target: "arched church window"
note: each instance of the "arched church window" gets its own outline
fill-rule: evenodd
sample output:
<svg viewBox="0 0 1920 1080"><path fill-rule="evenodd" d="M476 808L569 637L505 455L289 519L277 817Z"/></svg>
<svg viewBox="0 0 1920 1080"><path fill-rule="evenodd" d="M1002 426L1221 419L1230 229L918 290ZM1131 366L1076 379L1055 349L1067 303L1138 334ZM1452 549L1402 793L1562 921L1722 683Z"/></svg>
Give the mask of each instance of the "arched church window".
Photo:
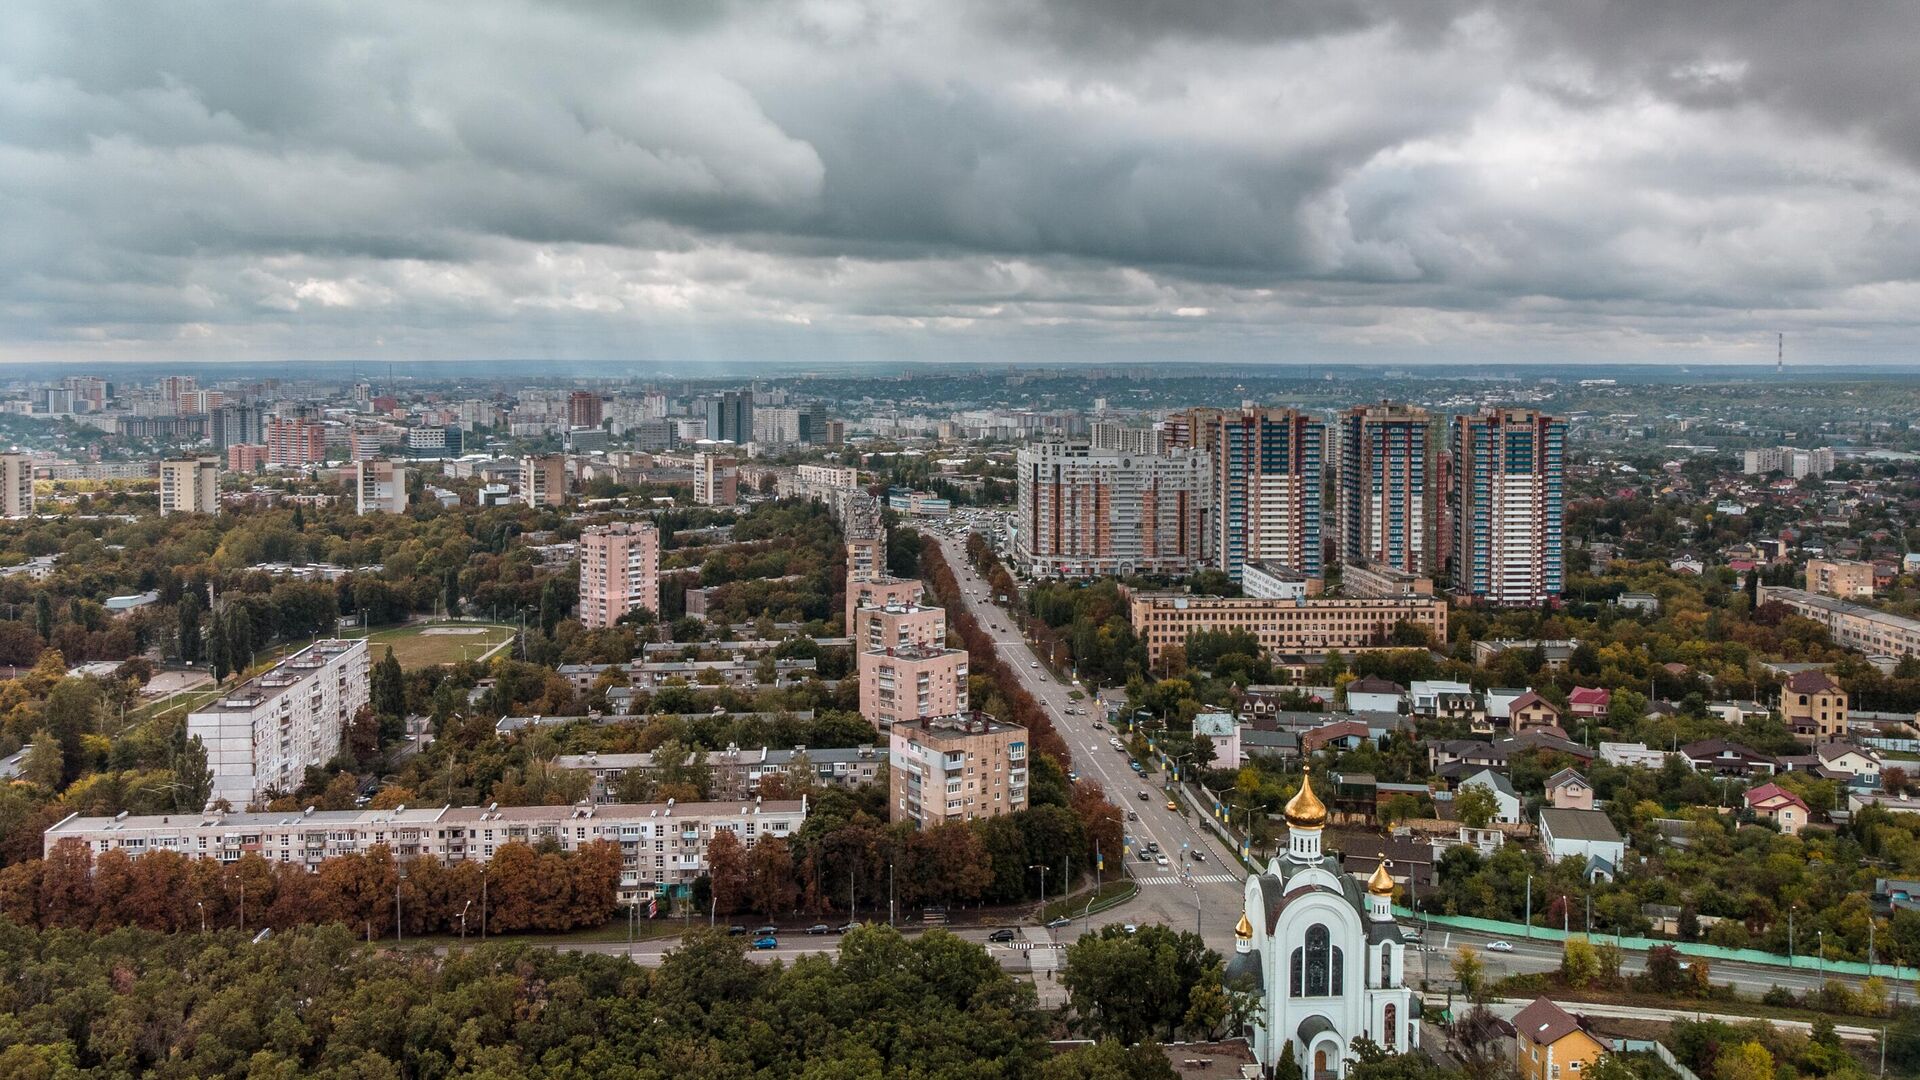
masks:
<svg viewBox="0 0 1920 1080"><path fill-rule="evenodd" d="M1329 929L1323 924L1315 924L1307 930L1304 943L1304 997L1318 997L1342 994L1342 951L1331 945Z"/></svg>
<svg viewBox="0 0 1920 1080"><path fill-rule="evenodd" d="M1391 972L1392 950L1391 945L1382 945L1380 959L1380 967L1379 986L1383 988L1391 986Z"/></svg>
<svg viewBox="0 0 1920 1080"><path fill-rule="evenodd" d="M1397 1017L1396 1005L1392 1004L1386 1004L1384 1012L1384 1020L1383 1043L1385 1049L1392 1050L1396 1047Z"/></svg>
<svg viewBox="0 0 1920 1080"><path fill-rule="evenodd" d="M1297 948L1291 951L1290 961L1289 984L1289 997L1302 997L1303 989L1303 949Z"/></svg>

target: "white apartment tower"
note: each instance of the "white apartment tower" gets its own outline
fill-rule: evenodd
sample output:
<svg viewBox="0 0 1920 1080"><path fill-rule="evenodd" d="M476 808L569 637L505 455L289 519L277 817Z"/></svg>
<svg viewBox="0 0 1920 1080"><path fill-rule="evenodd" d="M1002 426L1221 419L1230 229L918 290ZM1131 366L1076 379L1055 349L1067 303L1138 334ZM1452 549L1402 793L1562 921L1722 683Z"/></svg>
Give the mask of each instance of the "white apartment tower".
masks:
<svg viewBox="0 0 1920 1080"><path fill-rule="evenodd" d="M218 474L220 459L212 455L165 460L160 465L160 512L162 516L179 513L216 513L218 509Z"/></svg>
<svg viewBox="0 0 1920 1080"><path fill-rule="evenodd" d="M358 459L351 464L356 497L357 513L404 513L408 506L408 470L395 464L391 459Z"/></svg>
<svg viewBox="0 0 1920 1080"><path fill-rule="evenodd" d="M33 470L31 458L24 454L0 454L0 516L7 518L23 518L32 516L35 511L35 496L33 484Z"/></svg>
<svg viewBox="0 0 1920 1080"><path fill-rule="evenodd" d="M188 714L188 735L202 740L213 776L212 800L224 799L237 810L272 792L291 792L299 785L308 766L323 766L340 753L347 725L358 710L369 703L369 655L365 640L325 639L293 654L269 671L230 690L223 697Z"/></svg>

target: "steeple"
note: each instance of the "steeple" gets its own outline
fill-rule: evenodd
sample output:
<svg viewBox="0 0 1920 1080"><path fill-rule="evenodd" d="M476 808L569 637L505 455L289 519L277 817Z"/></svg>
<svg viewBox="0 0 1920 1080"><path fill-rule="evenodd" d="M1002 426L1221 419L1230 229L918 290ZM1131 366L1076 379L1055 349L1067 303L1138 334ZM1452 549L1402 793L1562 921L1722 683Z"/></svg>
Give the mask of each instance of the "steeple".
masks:
<svg viewBox="0 0 1920 1080"><path fill-rule="evenodd" d="M1289 826L1289 858L1296 863L1311 864L1321 861L1321 834L1327 820L1327 809L1312 791L1309 776L1303 775L1302 788L1285 804L1284 815Z"/></svg>
<svg viewBox="0 0 1920 1080"><path fill-rule="evenodd" d="M1388 870L1391 861L1383 859L1366 883L1367 897L1367 910L1370 921L1383 922L1392 920L1391 903L1396 884Z"/></svg>
<svg viewBox="0 0 1920 1080"><path fill-rule="evenodd" d="M1252 926L1244 910L1234 930L1236 952L1241 953L1249 952L1251 948Z"/></svg>

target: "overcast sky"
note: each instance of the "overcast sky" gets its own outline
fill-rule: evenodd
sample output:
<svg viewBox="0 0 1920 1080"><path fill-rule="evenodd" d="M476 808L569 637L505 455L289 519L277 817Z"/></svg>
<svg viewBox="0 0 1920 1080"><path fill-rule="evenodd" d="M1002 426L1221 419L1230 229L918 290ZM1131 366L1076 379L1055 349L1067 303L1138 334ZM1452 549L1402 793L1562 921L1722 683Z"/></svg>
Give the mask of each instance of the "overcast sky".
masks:
<svg viewBox="0 0 1920 1080"><path fill-rule="evenodd" d="M1920 6L1910 2L1297 0L546 0L171 3L9 0L0 19L0 359L623 358L642 360L1515 360L1772 361L1775 330L1788 333L1790 362L1920 362Z"/></svg>

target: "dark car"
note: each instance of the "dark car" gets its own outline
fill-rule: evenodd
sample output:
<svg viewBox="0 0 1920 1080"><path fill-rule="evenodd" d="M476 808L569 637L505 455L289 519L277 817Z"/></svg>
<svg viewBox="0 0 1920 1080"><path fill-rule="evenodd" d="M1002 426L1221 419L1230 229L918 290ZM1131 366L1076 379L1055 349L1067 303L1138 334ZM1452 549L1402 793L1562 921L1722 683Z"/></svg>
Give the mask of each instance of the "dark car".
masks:
<svg viewBox="0 0 1920 1080"><path fill-rule="evenodd" d="M825 924L816 924L807 928L806 933L810 935L825 935L830 933L832 928Z"/></svg>
<svg viewBox="0 0 1920 1080"><path fill-rule="evenodd" d="M739 936L747 934L747 928L742 925L732 925L728 927L727 931L728 935Z"/></svg>
<svg viewBox="0 0 1920 1080"><path fill-rule="evenodd" d="M778 931L777 927L770 925L763 925L755 931L755 937L767 937L777 935Z"/></svg>
<svg viewBox="0 0 1920 1080"><path fill-rule="evenodd" d="M1143 862L1151 862L1153 859L1153 854L1143 849L1137 852L1137 858Z"/></svg>
<svg viewBox="0 0 1920 1080"><path fill-rule="evenodd" d="M991 932L986 940L991 943L1001 943L1012 942L1015 938L1015 930L1005 928Z"/></svg>
<svg viewBox="0 0 1920 1080"><path fill-rule="evenodd" d="M1047 928L1052 929L1057 929L1069 926L1071 925L1071 919L1063 916L1055 918L1046 924Z"/></svg>

